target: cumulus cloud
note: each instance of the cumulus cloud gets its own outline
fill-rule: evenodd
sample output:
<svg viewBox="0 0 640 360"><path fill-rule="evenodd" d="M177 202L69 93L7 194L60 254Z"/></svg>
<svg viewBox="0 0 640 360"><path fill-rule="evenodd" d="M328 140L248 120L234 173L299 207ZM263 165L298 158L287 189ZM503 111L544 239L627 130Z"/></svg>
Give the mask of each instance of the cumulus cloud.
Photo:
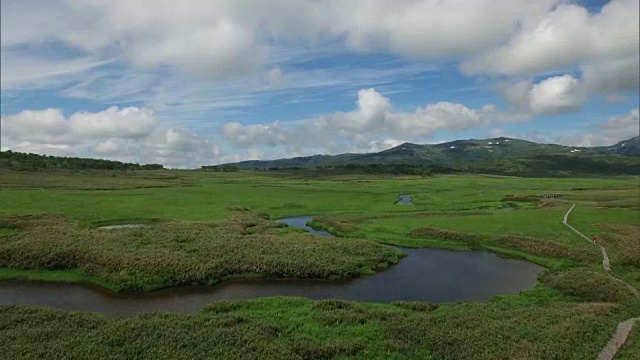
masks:
<svg viewBox="0 0 640 360"><path fill-rule="evenodd" d="M457 131L481 126L495 120L496 110L492 105L487 105L480 109L471 109L461 104L446 102L429 104L412 112L395 112L389 99L385 97L374 89L363 89L358 92L358 97L355 110L350 112L339 112L326 116L299 122L294 126L286 126L278 122L269 124L245 125L235 122L226 123L221 126L221 134L229 143L241 148L248 148L254 146L283 147L295 150L316 148L322 149L324 153L332 153L348 151L363 151L387 148L404 141L424 139L439 130Z"/></svg>
<svg viewBox="0 0 640 360"><path fill-rule="evenodd" d="M637 0L613 0L602 8L601 12L592 15L583 7L576 5L560 5L554 10L538 17L525 19L518 32L505 44L467 61L462 66L463 71L469 74L487 73L509 75L532 75L537 73L565 68L578 64L637 56L639 48L639 4Z"/></svg>
<svg viewBox="0 0 640 360"><path fill-rule="evenodd" d="M498 84L496 88L506 101L511 104L515 112L526 115L537 114L556 114L577 111L586 100L586 95L584 85L582 81L570 75L566 74L561 76L556 76L547 78L535 84L528 80Z"/></svg>
<svg viewBox="0 0 640 360"><path fill-rule="evenodd" d="M269 52L275 43L302 40L313 44L346 39L344 46L357 51L388 50L404 56L423 59L471 53L503 43L523 20L543 14L551 8L557 0L542 0L533 2L525 0L496 1L384 0L325 1L267 0L257 2L248 0L183 1L159 0L151 6L144 0L69 0L34 3L29 6L3 3L2 43L7 46L56 40L90 53L106 52L141 66L168 65L189 73L214 79L247 72L264 63ZM40 26L32 27L35 19Z"/></svg>
<svg viewBox="0 0 640 360"><path fill-rule="evenodd" d="M3 116L1 121L2 129L2 136L17 140L39 142L77 144L90 139L111 138L140 138L149 135L156 125L152 110L133 107L120 109L116 107L111 107L103 111L94 113L86 112L79 112L72 115L67 119L63 116L61 109L26 110L14 115Z"/></svg>
<svg viewBox="0 0 640 360"><path fill-rule="evenodd" d="M522 20L542 14L549 10L555 2L546 0L532 2L520 0L508 1L477 1L473 0L451 1L430 0L426 1L404 0L376 1L356 0L358 1L329 1L327 15L321 14L321 25L336 33L346 34L348 45L357 50L385 49L414 58L427 59L444 56L467 54L497 45L506 40Z"/></svg>
<svg viewBox="0 0 640 360"><path fill-rule="evenodd" d="M99 112L77 112L66 118L60 109L26 110L16 114L4 116L0 119L1 137L3 148L19 151L62 156L86 156L132 162L159 163L172 167L195 167L209 163L224 155L216 144L203 137L194 134L184 129L174 128L166 129L160 126L151 110L144 108L129 107L121 109L115 106Z"/></svg>
<svg viewBox="0 0 640 360"><path fill-rule="evenodd" d="M173 34L160 40L154 39L134 43L128 51L127 55L129 60L136 65L152 67L160 65L169 65L192 75L203 75L216 79L236 74L249 72L265 59L267 50L254 44L253 36L251 32L231 22L222 20L210 28L198 29L187 34Z"/></svg>
<svg viewBox="0 0 640 360"><path fill-rule="evenodd" d="M578 110L584 101L584 97L580 88L580 81L569 75L564 75L545 79L537 84L533 85L529 93L530 101L530 105L533 111L537 113L545 113L550 114L568 112Z"/></svg>
<svg viewBox="0 0 640 360"><path fill-rule="evenodd" d="M156 124L153 112L149 109L143 108L131 107L120 109L116 107L111 107L103 111L92 113L84 111L73 114L68 120L67 124L71 133L75 136L86 138L102 138L106 137L127 138L139 138L147 136L155 128Z"/></svg>
<svg viewBox="0 0 640 360"><path fill-rule="evenodd" d="M317 54L347 50L370 52L384 51L417 60L462 58L462 71L469 75L494 74L512 76L519 79L551 71L581 70L586 94L609 93L638 89L639 46L638 0L612 0L596 13L590 13L585 7L560 0L502 0L498 1L458 0L326 0L267 0L259 1L243 0L183 1L159 0L150 5L146 0L32 0L28 2L2 2L2 42L3 60L19 59L3 65L3 89L29 84L36 87L43 78L58 80L90 70L102 64L99 59L113 59L151 71L177 70L210 81L222 81L231 76L250 74L265 81L269 90L298 85L301 75L292 81L282 68L291 52L303 58L309 51ZM51 41L85 55L81 58L47 62L16 56L16 49L46 48ZM244 92L257 85L254 81L245 83ZM79 88L65 94L85 94ZM331 83L323 72L323 82ZM257 69L264 70L261 75L253 72Z"/></svg>

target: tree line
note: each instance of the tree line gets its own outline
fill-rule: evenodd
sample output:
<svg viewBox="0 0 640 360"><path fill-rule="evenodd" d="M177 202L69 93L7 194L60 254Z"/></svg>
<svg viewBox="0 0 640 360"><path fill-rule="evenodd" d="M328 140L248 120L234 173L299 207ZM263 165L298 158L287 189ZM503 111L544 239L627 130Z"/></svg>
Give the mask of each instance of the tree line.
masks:
<svg viewBox="0 0 640 360"><path fill-rule="evenodd" d="M142 165L135 163L125 163L118 161L107 160L87 158L51 156L30 153L14 152L9 150L0 152L0 168L22 171L30 171L48 169L81 170L97 169L100 170L153 170L164 169L163 165L157 164L148 164Z"/></svg>

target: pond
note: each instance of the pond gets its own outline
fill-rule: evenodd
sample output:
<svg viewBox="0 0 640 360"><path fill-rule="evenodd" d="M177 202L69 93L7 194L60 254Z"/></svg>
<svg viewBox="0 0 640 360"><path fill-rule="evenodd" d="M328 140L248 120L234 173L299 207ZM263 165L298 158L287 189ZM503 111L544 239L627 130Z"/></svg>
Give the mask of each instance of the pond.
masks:
<svg viewBox="0 0 640 360"><path fill-rule="evenodd" d="M535 285L538 273L544 268L526 261L499 258L493 253L477 251L453 251L434 249L401 249L409 254L397 264L374 275L347 280L286 280L248 279L231 281L213 286L197 286L172 288L148 293L118 294L88 286L76 284L11 281L0 282L0 305L38 305L80 311L91 311L112 314L127 315L158 311L196 312L212 301L226 299L249 299L271 296L297 296L315 299L337 298L341 299L374 302L409 301L450 302L466 300L481 301L500 294L516 294ZM305 224L312 216L299 216L278 220L289 225L305 228L321 236L332 236L328 233L310 229Z"/></svg>

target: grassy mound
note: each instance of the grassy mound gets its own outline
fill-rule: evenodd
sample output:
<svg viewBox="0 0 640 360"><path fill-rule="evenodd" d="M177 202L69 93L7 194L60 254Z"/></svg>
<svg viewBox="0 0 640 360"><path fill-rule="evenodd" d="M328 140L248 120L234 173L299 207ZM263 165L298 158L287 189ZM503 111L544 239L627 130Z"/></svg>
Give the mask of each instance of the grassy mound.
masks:
<svg viewBox="0 0 640 360"><path fill-rule="evenodd" d="M584 269L572 269L556 273L548 274L544 279L544 284L552 288L571 296L575 296L588 301L623 302L634 298L634 296L624 284L616 281L610 276Z"/></svg>
<svg viewBox="0 0 640 360"><path fill-rule="evenodd" d="M640 226L626 224L600 224L597 226L605 231L599 235L600 243L606 248L615 264L634 266L640 268Z"/></svg>
<svg viewBox="0 0 640 360"><path fill-rule="evenodd" d="M470 243L475 243L480 241L481 237L477 235L451 230L443 229L432 227L422 227L413 229L409 232L410 236L431 238L447 240L458 241Z"/></svg>
<svg viewBox="0 0 640 360"><path fill-rule="evenodd" d="M336 216L314 216L308 224L315 229L321 230L325 230L333 234L344 237L357 230L357 227L352 223L336 218Z"/></svg>
<svg viewBox="0 0 640 360"><path fill-rule="evenodd" d="M0 219L0 226L16 228L19 232L8 235L0 235L0 267L7 269L40 270L68 270L77 269L86 274L104 280L113 290L147 290L174 285L215 283L228 277L249 274L271 277L300 278L347 278L371 273L383 265L397 263L401 251L371 241L354 239L324 238L308 234L292 233L275 234L280 225L252 212L235 212L230 220L213 223L170 221L146 227L111 230L84 228L61 217L51 216L17 216Z"/></svg>
<svg viewBox="0 0 640 360"><path fill-rule="evenodd" d="M522 249L533 254L558 258L568 258L583 263L597 263L601 258L600 252L595 246L587 246L579 248L571 247L553 241L529 237L505 235L499 237L495 240L497 245L512 248Z"/></svg>

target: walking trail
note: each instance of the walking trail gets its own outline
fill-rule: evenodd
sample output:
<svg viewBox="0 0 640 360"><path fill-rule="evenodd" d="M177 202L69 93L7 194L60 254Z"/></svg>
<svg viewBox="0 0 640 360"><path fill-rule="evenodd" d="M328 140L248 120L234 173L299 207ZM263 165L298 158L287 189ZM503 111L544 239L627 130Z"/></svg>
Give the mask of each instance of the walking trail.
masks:
<svg viewBox="0 0 640 360"><path fill-rule="evenodd" d="M571 212L575 207L575 203L574 203L564 216L563 223L564 225L568 227L577 234L586 240L591 243L593 241L572 226L567 223L568 217ZM609 258L604 247L600 245L599 247L600 247L603 257L603 262L602 260L603 267L609 274L611 270Z"/></svg>
<svg viewBox="0 0 640 360"><path fill-rule="evenodd" d="M640 320L640 318L632 318L621 322L607 345L602 349L597 358L597 360L612 360L618 351L624 344L636 321ZM574 232L586 240L591 243L593 241L576 229L567 223L568 217L572 210L575 208L576 204L574 203L564 216L563 220L563 224L569 228ZM611 276L611 270L609 258L604 247L599 244L603 257L602 263L604 268ZM619 279L612 276L614 279L623 283L638 297L640 294L636 288Z"/></svg>

